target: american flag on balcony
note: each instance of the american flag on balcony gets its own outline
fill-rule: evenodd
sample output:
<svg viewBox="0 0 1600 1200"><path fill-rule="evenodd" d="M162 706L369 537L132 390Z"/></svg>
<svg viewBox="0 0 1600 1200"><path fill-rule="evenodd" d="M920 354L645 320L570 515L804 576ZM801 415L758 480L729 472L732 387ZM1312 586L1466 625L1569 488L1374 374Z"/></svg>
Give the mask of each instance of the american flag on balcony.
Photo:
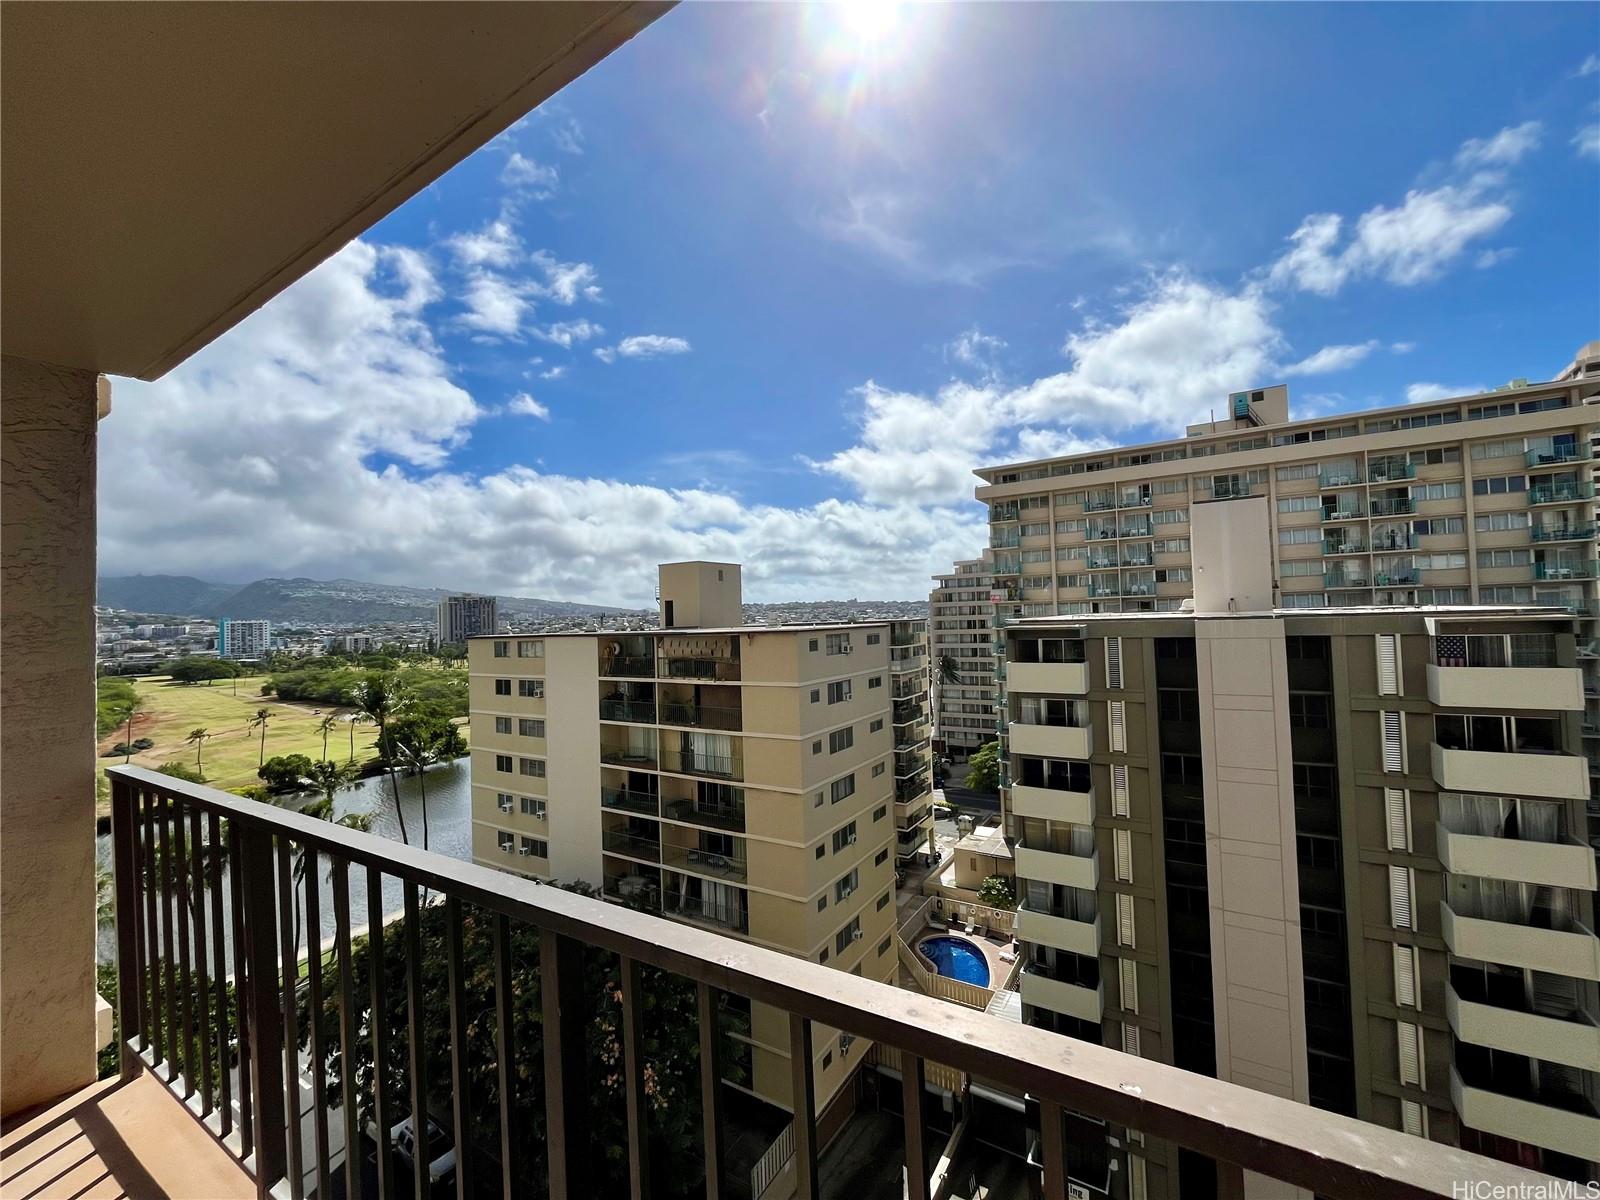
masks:
<svg viewBox="0 0 1600 1200"><path fill-rule="evenodd" d="M1438 665L1448 667L1466 667L1467 645L1465 636L1457 635L1441 635L1436 638L1436 656Z"/></svg>

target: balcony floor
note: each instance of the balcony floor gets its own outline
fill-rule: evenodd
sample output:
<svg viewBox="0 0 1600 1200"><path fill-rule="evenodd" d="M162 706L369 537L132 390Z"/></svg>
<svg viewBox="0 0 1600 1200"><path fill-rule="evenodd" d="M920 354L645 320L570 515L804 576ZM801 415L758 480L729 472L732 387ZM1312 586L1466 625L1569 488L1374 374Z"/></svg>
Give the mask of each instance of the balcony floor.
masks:
<svg viewBox="0 0 1600 1200"><path fill-rule="evenodd" d="M124 1085L117 1079L102 1081L8 1125L0 1135L0 1194L7 1200L51 1200L73 1196L74 1200L253 1200L256 1192L253 1180L163 1085L147 1073Z"/></svg>

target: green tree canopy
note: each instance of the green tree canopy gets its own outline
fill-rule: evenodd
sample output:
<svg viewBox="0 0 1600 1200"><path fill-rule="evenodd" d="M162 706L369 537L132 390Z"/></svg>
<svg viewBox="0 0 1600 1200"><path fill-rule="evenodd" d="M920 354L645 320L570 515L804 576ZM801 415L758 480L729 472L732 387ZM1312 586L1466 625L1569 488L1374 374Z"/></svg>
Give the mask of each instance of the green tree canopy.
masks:
<svg viewBox="0 0 1600 1200"><path fill-rule="evenodd" d="M314 764L308 756L303 754L273 756L258 768L258 775L264 782L269 792L275 794L293 791L306 787L313 774Z"/></svg>
<svg viewBox="0 0 1600 1200"><path fill-rule="evenodd" d="M999 744L997 740L985 743L969 757L969 768L965 783L968 789L980 792L997 792L999 788Z"/></svg>
<svg viewBox="0 0 1600 1200"><path fill-rule="evenodd" d="M1012 881L1001 875L991 875L984 880L979 889L978 896L980 903L999 909L1011 910L1016 907L1016 898Z"/></svg>

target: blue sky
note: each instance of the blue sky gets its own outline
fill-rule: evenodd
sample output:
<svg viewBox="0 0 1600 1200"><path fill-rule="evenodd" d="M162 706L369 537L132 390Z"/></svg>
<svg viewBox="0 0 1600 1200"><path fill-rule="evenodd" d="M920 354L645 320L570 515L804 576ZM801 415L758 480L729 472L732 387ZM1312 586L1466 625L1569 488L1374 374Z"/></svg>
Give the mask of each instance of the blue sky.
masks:
<svg viewBox="0 0 1600 1200"><path fill-rule="evenodd" d="M1600 330L1600 20L1599 5L682 5L219 342L156 384L121 383L102 472L102 568L244 579L263 574L334 575L601 601L647 600L659 558L740 558L751 598L924 595L928 575L983 544L972 466L1172 433L1237 388L1287 380L1296 415L1442 395L1553 373Z"/></svg>

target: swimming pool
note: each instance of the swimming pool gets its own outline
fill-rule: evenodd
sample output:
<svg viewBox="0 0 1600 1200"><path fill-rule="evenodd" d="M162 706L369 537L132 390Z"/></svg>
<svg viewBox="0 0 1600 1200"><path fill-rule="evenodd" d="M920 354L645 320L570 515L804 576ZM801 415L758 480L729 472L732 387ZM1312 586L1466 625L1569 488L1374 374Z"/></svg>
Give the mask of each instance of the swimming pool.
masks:
<svg viewBox="0 0 1600 1200"><path fill-rule="evenodd" d="M968 939L951 936L938 936L924 939L917 948L934 964L939 974L981 986L988 986L990 977L987 961L980 949Z"/></svg>

